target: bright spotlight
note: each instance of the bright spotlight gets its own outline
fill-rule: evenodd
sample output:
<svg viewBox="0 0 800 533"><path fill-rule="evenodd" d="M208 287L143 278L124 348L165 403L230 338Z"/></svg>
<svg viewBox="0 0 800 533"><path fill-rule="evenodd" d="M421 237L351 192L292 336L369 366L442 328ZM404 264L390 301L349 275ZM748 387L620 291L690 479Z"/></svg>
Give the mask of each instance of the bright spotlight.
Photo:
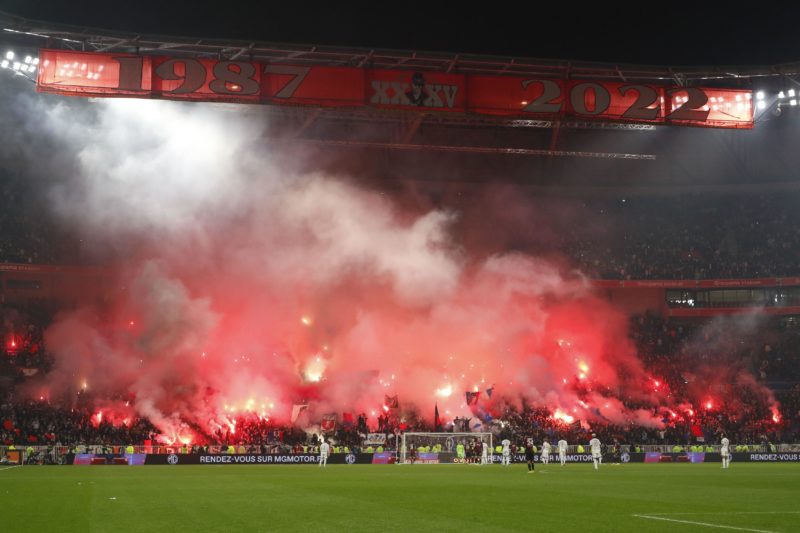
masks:
<svg viewBox="0 0 800 533"><path fill-rule="evenodd" d="M787 92L788 96L794 98L796 94L794 89L789 89Z"/></svg>
<svg viewBox="0 0 800 533"><path fill-rule="evenodd" d="M758 91L756 94L756 99L760 101L763 101L765 98L765 93L762 91Z"/></svg>
<svg viewBox="0 0 800 533"><path fill-rule="evenodd" d="M796 106L797 104L797 100L795 99L791 99L793 100L789 100L791 101L789 102L791 106Z"/></svg>
<svg viewBox="0 0 800 533"><path fill-rule="evenodd" d="M20 70L21 66L22 65L18 62L14 62L13 65L13 70Z"/></svg>
<svg viewBox="0 0 800 533"><path fill-rule="evenodd" d="M8 68L9 64L9 61L4 59L1 63L0 61L0 68Z"/></svg>
<svg viewBox="0 0 800 533"><path fill-rule="evenodd" d="M7 51L5 58L9 60L13 60L14 58L14 52L12 51Z"/></svg>
<svg viewBox="0 0 800 533"><path fill-rule="evenodd" d="M35 57L32 62L34 66L39 64L39 58L37 57Z"/></svg>
<svg viewBox="0 0 800 533"><path fill-rule="evenodd" d="M32 57L30 56L26 56L24 61L26 64L30 64L32 61Z"/></svg>
<svg viewBox="0 0 800 533"><path fill-rule="evenodd" d="M778 98L782 99L785 98L785 94L784 91L780 91L778 95Z"/></svg>
<svg viewBox="0 0 800 533"><path fill-rule="evenodd" d="M757 108L761 110L765 109L766 107L766 102L762 100L757 103Z"/></svg>

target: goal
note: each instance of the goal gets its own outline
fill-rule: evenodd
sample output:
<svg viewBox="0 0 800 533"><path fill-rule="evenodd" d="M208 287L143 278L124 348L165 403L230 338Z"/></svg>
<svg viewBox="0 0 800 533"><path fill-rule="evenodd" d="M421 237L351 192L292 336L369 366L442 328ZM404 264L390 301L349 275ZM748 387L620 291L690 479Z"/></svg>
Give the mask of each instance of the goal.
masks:
<svg viewBox="0 0 800 533"><path fill-rule="evenodd" d="M492 463L493 449L493 435L489 433L426 433L408 432L403 434L399 449L399 464L482 464L482 447L485 442L488 447L488 463Z"/></svg>

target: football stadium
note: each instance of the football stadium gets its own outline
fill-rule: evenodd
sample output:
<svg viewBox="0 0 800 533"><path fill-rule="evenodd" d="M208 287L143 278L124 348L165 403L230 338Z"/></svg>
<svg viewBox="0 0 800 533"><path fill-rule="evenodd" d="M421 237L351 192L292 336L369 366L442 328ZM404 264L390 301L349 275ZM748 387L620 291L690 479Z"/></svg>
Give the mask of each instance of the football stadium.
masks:
<svg viewBox="0 0 800 533"><path fill-rule="evenodd" d="M800 63L771 61L683 66L624 61L611 55L603 61L340 44L201 36L184 25L169 31L80 24L46 10L33 15L0 11L0 483L4 499L0 530L9 532L474 531L660 532L735 531L769 533L800 531L800 111Z"/></svg>

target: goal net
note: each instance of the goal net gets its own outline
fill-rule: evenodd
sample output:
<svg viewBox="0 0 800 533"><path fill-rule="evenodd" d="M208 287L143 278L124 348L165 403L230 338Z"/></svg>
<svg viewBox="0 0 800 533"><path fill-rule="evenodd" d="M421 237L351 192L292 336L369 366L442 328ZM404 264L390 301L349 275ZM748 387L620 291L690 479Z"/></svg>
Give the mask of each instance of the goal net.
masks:
<svg viewBox="0 0 800 533"><path fill-rule="evenodd" d="M399 464L480 464L492 462L493 448L493 435L489 433L420 433L411 432L402 434L402 438L399 448ZM487 451L486 457L483 453L484 443Z"/></svg>

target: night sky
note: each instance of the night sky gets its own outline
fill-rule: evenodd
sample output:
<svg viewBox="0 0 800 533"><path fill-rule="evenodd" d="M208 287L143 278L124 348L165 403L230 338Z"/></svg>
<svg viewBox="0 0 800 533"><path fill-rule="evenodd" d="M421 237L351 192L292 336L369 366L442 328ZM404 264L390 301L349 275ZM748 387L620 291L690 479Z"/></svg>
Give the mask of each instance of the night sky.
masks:
<svg viewBox="0 0 800 533"><path fill-rule="evenodd" d="M141 0L134 2L91 1L67 2L52 0L1 0L0 10L34 19L142 33L281 42L436 51L558 59L661 65L760 65L800 61L800 40L796 30L800 6L763 9L754 4L746 8L734 8L732 3L702 4L661 2L628 4L614 1L597 2L594 9L561 2L550 8L509 7L509 3L485 3L483 8L466 8L462 2L328 2L318 7L309 2L202 2Z"/></svg>

